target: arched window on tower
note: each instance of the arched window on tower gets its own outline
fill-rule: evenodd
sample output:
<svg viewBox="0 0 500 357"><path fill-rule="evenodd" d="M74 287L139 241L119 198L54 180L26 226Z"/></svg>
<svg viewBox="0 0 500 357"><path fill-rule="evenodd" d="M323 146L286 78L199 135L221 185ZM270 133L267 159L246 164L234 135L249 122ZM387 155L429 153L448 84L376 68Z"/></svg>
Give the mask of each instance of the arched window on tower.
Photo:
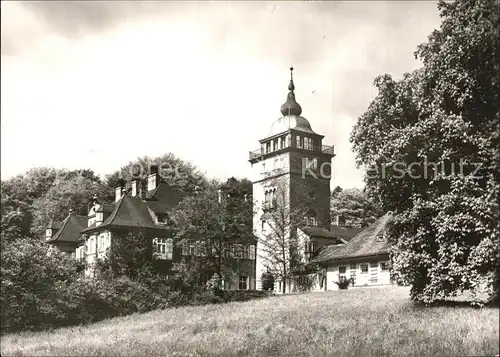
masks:
<svg viewBox="0 0 500 357"><path fill-rule="evenodd" d="M298 134L296 137L296 148L302 148L302 139Z"/></svg>
<svg viewBox="0 0 500 357"><path fill-rule="evenodd" d="M308 213L307 218L307 224L310 226L317 226L317 219L316 212L314 210L310 210Z"/></svg>

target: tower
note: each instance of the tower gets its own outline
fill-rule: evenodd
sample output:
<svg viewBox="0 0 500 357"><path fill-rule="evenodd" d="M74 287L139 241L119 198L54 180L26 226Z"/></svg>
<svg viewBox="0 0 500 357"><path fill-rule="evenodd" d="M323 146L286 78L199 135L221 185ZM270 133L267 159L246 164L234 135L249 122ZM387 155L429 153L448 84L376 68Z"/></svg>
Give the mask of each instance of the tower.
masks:
<svg viewBox="0 0 500 357"><path fill-rule="evenodd" d="M256 289L262 289L262 274L270 271L271 259L264 258L269 255L269 246L261 242L270 237L276 230L275 226L269 227L269 219L275 219L277 209L282 209L283 222L287 224L286 234L292 237L297 234L297 227L304 225L323 227L329 230L330 226L330 192L331 160L334 156L334 148L323 144L323 136L313 131L308 120L301 116L302 109L295 99L293 75L293 68L291 66L287 100L281 107L281 117L272 123L271 129L267 136L260 140L260 149L249 152L249 161L252 166L252 173L254 208L253 230L260 241L257 244L256 271Z"/></svg>

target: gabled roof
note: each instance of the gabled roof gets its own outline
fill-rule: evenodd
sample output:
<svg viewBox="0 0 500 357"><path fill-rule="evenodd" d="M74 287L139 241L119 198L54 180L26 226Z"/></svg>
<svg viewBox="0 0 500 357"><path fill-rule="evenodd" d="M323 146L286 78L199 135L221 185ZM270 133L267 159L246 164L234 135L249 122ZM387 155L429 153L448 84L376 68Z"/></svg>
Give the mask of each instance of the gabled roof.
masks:
<svg viewBox="0 0 500 357"><path fill-rule="evenodd" d="M168 210L173 208L183 199L185 195L164 182L160 182L158 186L153 190L146 192L146 199L145 203L153 212L158 213L164 213Z"/></svg>
<svg viewBox="0 0 500 357"><path fill-rule="evenodd" d="M80 232L87 226L87 216L80 216L72 213L62 222L61 227L58 231L47 243L58 242L77 242L80 236Z"/></svg>
<svg viewBox="0 0 500 357"><path fill-rule="evenodd" d="M351 258L388 254L390 245L385 238L383 241L378 241L379 236L384 233L389 222L392 221L392 215L387 213L346 243L341 245L329 246L322 250L313 262L323 262L341 260Z"/></svg>
<svg viewBox="0 0 500 357"><path fill-rule="evenodd" d="M98 226L95 224L83 230L82 233L87 233L96 229L100 229L108 227L148 228L165 230L168 229L165 225L155 223L146 203L140 199L132 197L128 195L123 195L115 205L115 208L108 218L103 223Z"/></svg>

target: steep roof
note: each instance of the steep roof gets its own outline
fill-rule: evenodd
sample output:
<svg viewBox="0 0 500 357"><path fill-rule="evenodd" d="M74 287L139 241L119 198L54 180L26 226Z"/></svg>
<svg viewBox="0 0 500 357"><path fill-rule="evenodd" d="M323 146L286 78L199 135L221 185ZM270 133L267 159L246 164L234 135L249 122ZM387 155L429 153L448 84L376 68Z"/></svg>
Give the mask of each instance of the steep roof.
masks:
<svg viewBox="0 0 500 357"><path fill-rule="evenodd" d="M182 199L185 195L164 182L160 182L158 186L153 190L146 192L146 199L145 203L153 212L158 213L163 213L170 209L174 208Z"/></svg>
<svg viewBox="0 0 500 357"><path fill-rule="evenodd" d="M169 229L164 225L155 223L146 203L140 199L132 197L128 195L123 195L115 205L115 208L108 218L103 223L98 226L95 224L83 230L82 233L87 233L98 228L100 229L113 226L116 227L143 228L161 229L162 230Z"/></svg>
<svg viewBox="0 0 500 357"><path fill-rule="evenodd" d="M51 239L47 241L48 243L57 242L77 242L80 236L80 232L87 226L87 216L81 216L71 213L62 223L61 227L55 235Z"/></svg>
<svg viewBox="0 0 500 357"><path fill-rule="evenodd" d="M390 245L385 238L381 241L378 241L378 237L385 232L387 225L392 219L391 213L387 213L346 243L341 245L329 246L320 252L317 258L312 262L323 262L339 260L350 258L388 254Z"/></svg>

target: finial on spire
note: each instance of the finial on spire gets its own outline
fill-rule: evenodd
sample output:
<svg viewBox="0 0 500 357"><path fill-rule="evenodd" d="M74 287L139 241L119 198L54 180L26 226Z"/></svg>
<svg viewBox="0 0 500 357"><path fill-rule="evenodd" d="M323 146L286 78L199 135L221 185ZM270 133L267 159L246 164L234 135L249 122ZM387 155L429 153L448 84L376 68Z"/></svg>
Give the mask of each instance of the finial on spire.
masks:
<svg viewBox="0 0 500 357"><path fill-rule="evenodd" d="M290 69L290 81L288 86L289 92L287 97L287 101L281 106L281 112L283 116L287 116L292 115L300 116L302 109L298 103L296 102L294 92L293 92L295 88L293 80L293 66L291 66Z"/></svg>
<svg viewBox="0 0 500 357"><path fill-rule="evenodd" d="M293 92L295 88L293 81L293 69L294 69L292 65L290 68L290 80L289 84L288 89Z"/></svg>

